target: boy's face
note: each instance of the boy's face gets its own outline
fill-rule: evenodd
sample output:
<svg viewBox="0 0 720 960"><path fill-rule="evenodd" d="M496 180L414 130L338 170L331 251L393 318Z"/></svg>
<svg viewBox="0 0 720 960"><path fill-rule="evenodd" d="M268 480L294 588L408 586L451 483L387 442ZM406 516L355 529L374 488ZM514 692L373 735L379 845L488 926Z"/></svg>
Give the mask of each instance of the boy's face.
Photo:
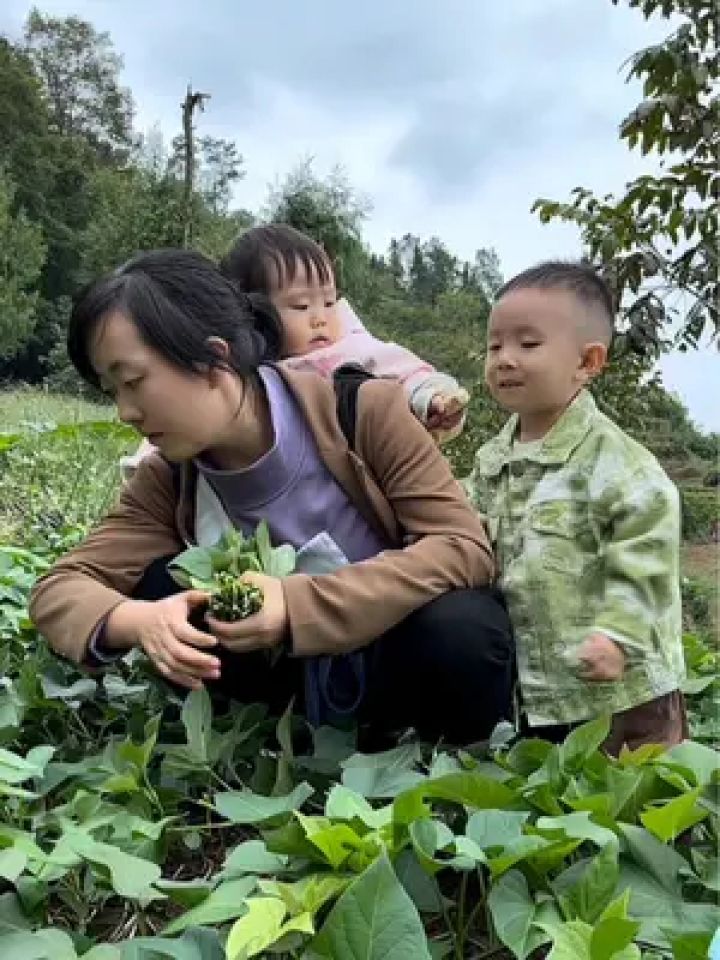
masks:
<svg viewBox="0 0 720 960"><path fill-rule="evenodd" d="M506 409L521 416L551 415L564 409L581 387L591 378L592 372L588 367L580 313L585 307L570 291L559 289L527 288L512 291L501 298L491 312L489 323L485 375L492 396Z"/></svg>
<svg viewBox="0 0 720 960"><path fill-rule="evenodd" d="M337 293L333 279L323 285L314 270L310 276L302 264L298 263L294 280L288 284L280 282L271 289L270 298L280 316L284 332L283 353L284 357L301 356L330 345L338 341L343 334L342 323L337 307Z"/></svg>

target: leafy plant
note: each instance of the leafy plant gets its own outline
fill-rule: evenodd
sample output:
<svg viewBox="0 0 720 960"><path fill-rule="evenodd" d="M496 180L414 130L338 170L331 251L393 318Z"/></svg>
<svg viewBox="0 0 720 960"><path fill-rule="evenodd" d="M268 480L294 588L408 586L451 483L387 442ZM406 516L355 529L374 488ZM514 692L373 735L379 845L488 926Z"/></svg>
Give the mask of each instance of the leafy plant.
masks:
<svg viewBox="0 0 720 960"><path fill-rule="evenodd" d="M191 547L170 562L168 568L172 576L181 586L207 591L211 594L210 610L218 619L230 621L244 618L258 611L262 605L262 591L256 586L242 581L243 574L257 572L276 577L288 576L295 567L295 550L287 544L274 548L271 543L267 523L263 520L257 527L254 536L246 538L236 529L229 529L213 547Z"/></svg>
<svg viewBox="0 0 720 960"><path fill-rule="evenodd" d="M720 182L717 171L720 105L714 81L717 71L717 12L715 0L627 0L628 6L639 9L645 17L677 18L677 24L665 40L632 55L627 78L642 81L644 100L621 122L620 136L631 150L639 148L643 157L652 151L660 156L660 171L641 175L627 185L623 197L596 196L588 188L576 187L568 203L539 198L533 206L544 223L556 218L578 225L591 258L602 263L612 280L629 326L628 336L637 350L653 354L667 339L673 319L678 319L680 349L697 346L705 330L716 340L720 329L717 235ZM670 306L676 292L684 294L682 312Z"/></svg>
<svg viewBox="0 0 720 960"><path fill-rule="evenodd" d="M289 708L277 722L261 704L214 703L204 688L182 699L167 689L137 654L112 666L104 675L86 675L50 654L27 617L27 596L33 580L83 533L81 526L60 526L41 537L29 526L21 545L0 547L0 957L45 960L224 960L228 958L423 957L580 960L692 960L706 955L717 917L720 796L717 744L718 657L709 628L709 598L684 585L694 631L686 634L687 693L694 740L667 751L651 745L612 760L599 750L609 725L604 717L577 729L561 744L496 737L481 757L408 742L380 754L357 753L353 733L326 728L311 731ZM294 557L285 547L274 551L263 528L247 539L234 532L209 552L196 553L186 580L264 570L280 576L293 569ZM56 443L52 429L38 434L39 448Z"/></svg>

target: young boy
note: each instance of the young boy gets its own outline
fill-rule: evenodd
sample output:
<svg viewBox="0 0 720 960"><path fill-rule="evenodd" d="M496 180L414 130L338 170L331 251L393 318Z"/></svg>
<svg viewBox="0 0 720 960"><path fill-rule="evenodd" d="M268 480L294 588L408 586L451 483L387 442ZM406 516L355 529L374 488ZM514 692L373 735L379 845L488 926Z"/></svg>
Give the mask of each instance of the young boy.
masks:
<svg viewBox="0 0 720 960"><path fill-rule="evenodd" d="M399 345L378 340L367 331L346 300L338 298L332 265L323 249L308 236L287 225L273 224L252 228L241 235L221 263L222 272L245 293L261 293L269 298L279 315L283 330L283 364L295 370L313 372L329 379L336 369L346 363L358 364L377 376L393 377L402 383L414 414L426 427L438 444L446 443L462 432L469 395L452 376L435 371L433 367ZM144 440L135 453L120 460L124 479L129 479L140 461L153 451L153 446Z"/></svg>
<svg viewBox="0 0 720 960"><path fill-rule="evenodd" d="M487 516L500 570L499 584L504 591L516 633L521 705L521 730L553 740L562 739L572 726L604 713L612 714L612 726L605 748L611 754L646 743L676 744L687 736L687 725L680 685L684 675L678 564L680 529L678 492L653 456L598 410L587 387L605 364L613 330L613 304L609 289L590 266L552 261L522 272L500 290L489 321L485 378L493 397L513 415L502 431L478 451L469 484L472 500Z"/></svg>

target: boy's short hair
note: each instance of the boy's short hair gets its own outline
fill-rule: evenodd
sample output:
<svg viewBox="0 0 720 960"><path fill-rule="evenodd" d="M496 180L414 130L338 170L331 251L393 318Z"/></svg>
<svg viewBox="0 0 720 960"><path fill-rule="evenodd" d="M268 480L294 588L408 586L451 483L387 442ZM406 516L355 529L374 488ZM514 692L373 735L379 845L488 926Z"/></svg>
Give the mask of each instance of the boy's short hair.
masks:
<svg viewBox="0 0 720 960"><path fill-rule="evenodd" d="M257 292L268 295L277 284L293 283L300 265L309 277L314 274L323 285L334 283L334 275L330 260L321 246L305 234L287 224L270 224L250 228L238 237L230 250L221 260L220 269L225 276L239 285L245 293Z"/></svg>
<svg viewBox="0 0 720 960"><path fill-rule="evenodd" d="M587 263L574 261L545 261L522 272L504 284L496 294L496 302L512 291L531 288L567 290L586 306L592 309L594 315L602 318L607 326L606 334L608 345L612 339L614 328L615 306L610 287L593 266Z"/></svg>

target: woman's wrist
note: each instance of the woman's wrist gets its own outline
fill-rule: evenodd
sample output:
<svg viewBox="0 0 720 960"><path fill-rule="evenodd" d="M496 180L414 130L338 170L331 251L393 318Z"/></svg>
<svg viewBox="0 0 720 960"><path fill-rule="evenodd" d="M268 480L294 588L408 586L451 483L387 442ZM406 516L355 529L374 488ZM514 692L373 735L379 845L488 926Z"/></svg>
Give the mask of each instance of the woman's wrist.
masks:
<svg viewBox="0 0 720 960"><path fill-rule="evenodd" d="M130 599L122 602L111 611L106 620L103 635L103 647L114 650L127 650L139 645L138 627L142 613L147 606L147 602Z"/></svg>

